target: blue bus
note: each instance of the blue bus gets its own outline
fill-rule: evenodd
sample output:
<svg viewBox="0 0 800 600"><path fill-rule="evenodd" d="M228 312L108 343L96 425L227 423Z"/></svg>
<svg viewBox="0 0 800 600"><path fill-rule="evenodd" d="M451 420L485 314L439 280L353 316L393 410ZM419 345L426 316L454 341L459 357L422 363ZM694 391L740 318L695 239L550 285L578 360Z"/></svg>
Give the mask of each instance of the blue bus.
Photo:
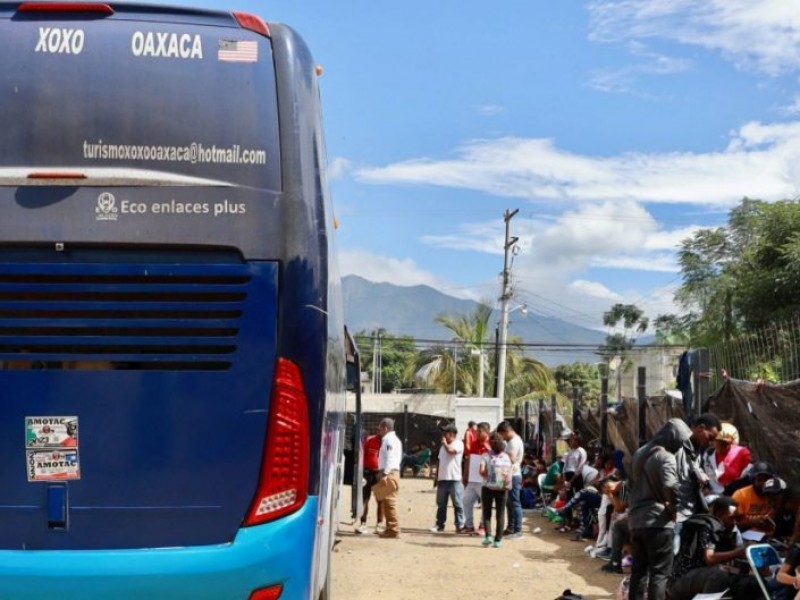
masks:
<svg viewBox="0 0 800 600"><path fill-rule="evenodd" d="M341 454L346 360L339 282L332 242L333 220L327 189L317 70L306 45L291 28L249 14L128 3L56 2L0 2L0 206L0 457L0 599L287 599L328 597Z"/></svg>

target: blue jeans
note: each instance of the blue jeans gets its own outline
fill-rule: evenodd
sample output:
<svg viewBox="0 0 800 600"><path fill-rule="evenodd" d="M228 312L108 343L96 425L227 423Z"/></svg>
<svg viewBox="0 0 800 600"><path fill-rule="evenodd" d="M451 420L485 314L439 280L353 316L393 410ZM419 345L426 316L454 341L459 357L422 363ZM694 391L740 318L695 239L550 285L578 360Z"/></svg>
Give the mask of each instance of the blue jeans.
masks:
<svg viewBox="0 0 800 600"><path fill-rule="evenodd" d="M454 507L456 528L460 528L464 526L464 517L463 500L464 490L463 483L459 480L439 480L437 486L437 504L436 527L443 528L445 524L448 504L448 499L451 499Z"/></svg>
<svg viewBox="0 0 800 600"><path fill-rule="evenodd" d="M522 477L519 475L512 476L512 487L508 494L507 503L508 525L508 530L512 533L519 533L522 529L522 508L520 494Z"/></svg>
<svg viewBox="0 0 800 600"><path fill-rule="evenodd" d="M602 495L594 490L588 488L584 488L575 494L571 500L564 507L565 511L576 505L580 506L581 510L581 527L579 532L582 537L592 537L592 519L596 510L599 509L602 499Z"/></svg>

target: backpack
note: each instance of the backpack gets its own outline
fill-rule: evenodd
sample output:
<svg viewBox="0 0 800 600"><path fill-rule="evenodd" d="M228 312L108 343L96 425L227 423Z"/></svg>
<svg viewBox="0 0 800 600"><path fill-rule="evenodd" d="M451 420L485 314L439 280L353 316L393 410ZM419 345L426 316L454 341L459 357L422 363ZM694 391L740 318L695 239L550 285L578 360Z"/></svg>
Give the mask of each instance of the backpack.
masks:
<svg viewBox="0 0 800 600"><path fill-rule="evenodd" d="M523 487L520 491L520 498L521 504L523 509L534 509L536 506L536 499L535 494L533 489L529 487Z"/></svg>
<svg viewBox="0 0 800 600"><path fill-rule="evenodd" d="M485 484L487 488L497 490L507 490L511 489L512 485L511 477L512 465L511 461L507 453L503 452L498 454L486 453L487 475Z"/></svg>

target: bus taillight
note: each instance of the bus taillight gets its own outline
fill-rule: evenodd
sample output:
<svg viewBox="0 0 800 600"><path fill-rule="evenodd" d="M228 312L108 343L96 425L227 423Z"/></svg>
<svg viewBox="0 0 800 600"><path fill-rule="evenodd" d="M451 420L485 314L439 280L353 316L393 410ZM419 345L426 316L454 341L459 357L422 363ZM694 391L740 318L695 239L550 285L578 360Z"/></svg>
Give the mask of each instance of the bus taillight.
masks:
<svg viewBox="0 0 800 600"><path fill-rule="evenodd" d="M254 500L244 524L253 525L269 521L293 512L303 505L307 497L309 458L309 431L307 398L299 366L288 360L279 357L276 365L270 409L269 421L258 488Z"/></svg>
<svg viewBox="0 0 800 600"><path fill-rule="evenodd" d="M258 33L266 37L270 37L270 34L268 26L262 18L252 14L243 12L236 11L232 14L241 27Z"/></svg>
<svg viewBox="0 0 800 600"><path fill-rule="evenodd" d="M65 2L27 2L19 5L18 12L88 12L99 13L109 15L114 14L114 11L109 4L101 3Z"/></svg>
<svg viewBox="0 0 800 600"><path fill-rule="evenodd" d="M45 171L44 171L39 172L32 172L27 175L28 179L86 179L86 175L84 173L76 172Z"/></svg>

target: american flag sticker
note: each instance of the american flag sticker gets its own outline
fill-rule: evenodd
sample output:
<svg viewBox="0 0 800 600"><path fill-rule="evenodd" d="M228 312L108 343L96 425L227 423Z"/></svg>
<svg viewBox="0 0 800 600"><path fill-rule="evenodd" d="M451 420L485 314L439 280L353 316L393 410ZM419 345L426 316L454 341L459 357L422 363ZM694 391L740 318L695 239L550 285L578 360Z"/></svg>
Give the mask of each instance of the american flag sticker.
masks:
<svg viewBox="0 0 800 600"><path fill-rule="evenodd" d="M218 60L228 62L254 63L258 61L258 42L254 41L242 41L220 40L218 47Z"/></svg>

